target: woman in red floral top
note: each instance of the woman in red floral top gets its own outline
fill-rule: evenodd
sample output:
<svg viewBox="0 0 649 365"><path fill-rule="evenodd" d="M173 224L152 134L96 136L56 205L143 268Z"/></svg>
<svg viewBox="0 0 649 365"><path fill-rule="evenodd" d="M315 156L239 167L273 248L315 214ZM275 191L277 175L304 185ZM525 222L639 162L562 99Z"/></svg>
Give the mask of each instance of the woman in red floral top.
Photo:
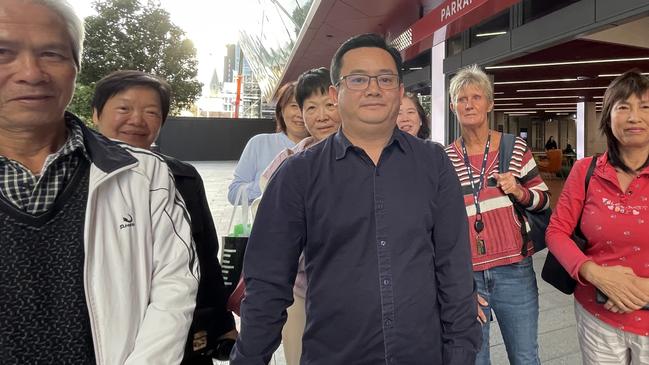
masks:
<svg viewBox="0 0 649 365"><path fill-rule="evenodd" d="M579 283L575 291L577 327L584 364L649 364L649 310L641 309L649 303L649 194L649 79L636 72L628 72L614 80L605 93L600 128L607 138L607 152L598 158L587 192L584 186L586 171L593 157L576 162L567 180L546 233L547 246L566 269ZM588 242L585 252L580 251L569 236L578 223ZM605 304L599 304L596 299L596 288L609 297Z"/></svg>

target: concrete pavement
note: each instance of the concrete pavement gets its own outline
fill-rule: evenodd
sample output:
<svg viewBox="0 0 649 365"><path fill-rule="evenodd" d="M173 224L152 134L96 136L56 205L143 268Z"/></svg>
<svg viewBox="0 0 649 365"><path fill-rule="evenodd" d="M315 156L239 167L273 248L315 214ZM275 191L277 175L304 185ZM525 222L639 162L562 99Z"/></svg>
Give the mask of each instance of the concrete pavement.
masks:
<svg viewBox="0 0 649 365"><path fill-rule="evenodd" d="M537 275L539 290L540 315L539 322L539 347L542 364L547 365L574 365L582 363L576 336L573 297L564 295L548 285L540 277L541 268L546 255L546 251L534 255L534 265ZM236 161L224 162L193 162L203 179L209 204L219 235L225 235L233 207L227 202L227 188L231 181ZM490 340L492 365L504 365L509 364L504 345L496 320L492 324ZM271 365L285 365L282 351L278 351ZM560 184L548 184L552 190L557 190L561 188ZM553 191L554 196L558 196L560 191ZM215 362L215 364L228 364L226 363Z"/></svg>

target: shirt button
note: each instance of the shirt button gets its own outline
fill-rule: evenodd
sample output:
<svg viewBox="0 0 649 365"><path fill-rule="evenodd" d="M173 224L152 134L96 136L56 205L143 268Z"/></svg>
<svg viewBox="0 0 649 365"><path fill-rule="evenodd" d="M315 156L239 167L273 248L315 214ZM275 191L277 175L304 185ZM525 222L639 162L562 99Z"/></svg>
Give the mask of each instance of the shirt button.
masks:
<svg viewBox="0 0 649 365"><path fill-rule="evenodd" d="M390 284L390 280L388 279L384 279L383 281L383 285L388 286Z"/></svg>
<svg viewBox="0 0 649 365"><path fill-rule="evenodd" d="M383 247L387 245L387 242L384 240L382 240L379 242L380 246L384 246Z"/></svg>
<svg viewBox="0 0 649 365"><path fill-rule="evenodd" d="M391 327L392 323L393 322L389 319L386 319L384 322L386 327Z"/></svg>

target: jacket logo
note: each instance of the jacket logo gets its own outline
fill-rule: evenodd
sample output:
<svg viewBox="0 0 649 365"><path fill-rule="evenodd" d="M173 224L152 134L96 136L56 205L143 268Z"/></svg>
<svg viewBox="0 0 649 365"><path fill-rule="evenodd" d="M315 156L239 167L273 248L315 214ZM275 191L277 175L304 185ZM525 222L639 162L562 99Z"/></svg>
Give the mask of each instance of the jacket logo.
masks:
<svg viewBox="0 0 649 365"><path fill-rule="evenodd" d="M135 226L135 223L133 223L133 217L129 214L128 213L128 218L126 217L122 217L124 223L122 224L120 224L120 230L131 227Z"/></svg>

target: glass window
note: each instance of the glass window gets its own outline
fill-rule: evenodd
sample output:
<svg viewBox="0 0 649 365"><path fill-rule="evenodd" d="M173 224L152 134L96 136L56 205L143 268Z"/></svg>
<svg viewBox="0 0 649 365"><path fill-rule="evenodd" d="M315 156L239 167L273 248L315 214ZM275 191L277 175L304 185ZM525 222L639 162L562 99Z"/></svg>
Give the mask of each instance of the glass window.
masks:
<svg viewBox="0 0 649 365"><path fill-rule="evenodd" d="M460 33L448 39L446 44L447 50L447 57L455 56L456 55L460 53L464 50L462 37L462 33Z"/></svg>
<svg viewBox="0 0 649 365"><path fill-rule="evenodd" d="M508 9L486 20L470 29L470 48L494 37L508 33L510 28L510 22L509 9Z"/></svg>
<svg viewBox="0 0 649 365"><path fill-rule="evenodd" d="M258 4L253 10L248 12L242 19L240 34L240 44L250 69L258 81L261 94L264 99L269 99L276 88L288 61L291 53L313 2L313 0L257 0Z"/></svg>
<svg viewBox="0 0 649 365"><path fill-rule="evenodd" d="M577 2L581 0L522 0L523 16L523 23L527 23L533 20L544 16L569 5Z"/></svg>

